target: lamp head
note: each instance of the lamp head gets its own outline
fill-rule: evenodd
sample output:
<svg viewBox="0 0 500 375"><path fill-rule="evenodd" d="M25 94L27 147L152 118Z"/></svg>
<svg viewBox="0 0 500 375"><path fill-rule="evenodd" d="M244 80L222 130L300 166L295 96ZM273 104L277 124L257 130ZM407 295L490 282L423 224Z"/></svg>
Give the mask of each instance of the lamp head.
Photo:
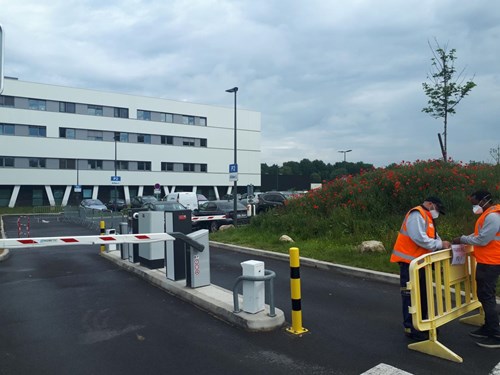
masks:
<svg viewBox="0 0 500 375"><path fill-rule="evenodd" d="M238 87L233 87L233 88L225 90L226 92L231 93L236 93L238 91Z"/></svg>

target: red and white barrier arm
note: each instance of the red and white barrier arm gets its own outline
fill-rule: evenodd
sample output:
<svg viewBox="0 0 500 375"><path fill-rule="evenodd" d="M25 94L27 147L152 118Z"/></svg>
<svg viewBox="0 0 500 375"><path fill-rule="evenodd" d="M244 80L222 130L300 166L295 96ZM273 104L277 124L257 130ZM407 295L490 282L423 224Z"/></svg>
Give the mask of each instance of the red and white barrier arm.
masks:
<svg viewBox="0 0 500 375"><path fill-rule="evenodd" d="M22 238L0 239L0 248L5 248L10 249L14 248L35 247L60 246L71 245L104 245L126 243L148 243L175 240L173 237L166 233L149 233L145 234L135 234L113 235L82 236L64 237L50 237L28 238Z"/></svg>
<svg viewBox="0 0 500 375"><path fill-rule="evenodd" d="M218 220L222 220L226 219L226 215L215 215L211 216L192 216L192 222L209 221Z"/></svg>

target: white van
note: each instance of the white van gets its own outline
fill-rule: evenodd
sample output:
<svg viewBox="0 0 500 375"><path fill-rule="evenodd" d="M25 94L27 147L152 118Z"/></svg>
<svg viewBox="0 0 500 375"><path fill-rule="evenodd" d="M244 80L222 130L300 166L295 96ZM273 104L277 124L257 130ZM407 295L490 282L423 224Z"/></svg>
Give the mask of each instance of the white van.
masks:
<svg viewBox="0 0 500 375"><path fill-rule="evenodd" d="M182 204L183 205L187 208L193 210L198 208L198 198L196 193L192 192L175 192L169 194L165 196L163 200L166 201L175 201Z"/></svg>

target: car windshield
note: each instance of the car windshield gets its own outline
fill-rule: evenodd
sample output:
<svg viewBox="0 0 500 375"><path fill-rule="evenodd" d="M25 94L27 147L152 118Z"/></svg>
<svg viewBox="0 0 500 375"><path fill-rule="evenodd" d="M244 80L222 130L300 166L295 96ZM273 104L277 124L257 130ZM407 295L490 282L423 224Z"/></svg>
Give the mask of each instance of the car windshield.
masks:
<svg viewBox="0 0 500 375"><path fill-rule="evenodd" d="M85 201L84 200L84 204L91 205L103 205L103 203L99 200L90 199Z"/></svg>
<svg viewBox="0 0 500 375"><path fill-rule="evenodd" d="M218 207L221 209L226 210L233 210L234 208L234 201L223 201L218 203ZM246 207L240 203L238 201L237 203L237 210L246 210Z"/></svg>
<svg viewBox="0 0 500 375"><path fill-rule="evenodd" d="M161 202L153 205L154 210L160 211L173 210L186 210L187 208L181 204L177 202Z"/></svg>

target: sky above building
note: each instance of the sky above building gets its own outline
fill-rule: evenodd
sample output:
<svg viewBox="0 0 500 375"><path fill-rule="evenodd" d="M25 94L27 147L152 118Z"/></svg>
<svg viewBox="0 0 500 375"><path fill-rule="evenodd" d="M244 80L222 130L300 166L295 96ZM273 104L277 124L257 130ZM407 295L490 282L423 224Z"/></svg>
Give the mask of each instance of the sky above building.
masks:
<svg viewBox="0 0 500 375"><path fill-rule="evenodd" d="M271 164L308 159L334 163L344 161L344 150L347 161L371 163L379 167L403 161L438 159L441 155L437 133L443 132L443 122L422 112L428 100L422 88L431 70L432 47L438 41L440 45L456 49L456 67L466 81L472 78L477 85L456 108L457 113L448 119L448 156L457 161L495 161L489 151L500 144L500 1L433 0L306 0L109 0L105 1L85 0L0 0L0 21L5 33L4 74L26 81L109 91L221 106L233 107L233 94L225 93L226 89L238 86L238 107L262 112L262 145L261 162Z"/></svg>

